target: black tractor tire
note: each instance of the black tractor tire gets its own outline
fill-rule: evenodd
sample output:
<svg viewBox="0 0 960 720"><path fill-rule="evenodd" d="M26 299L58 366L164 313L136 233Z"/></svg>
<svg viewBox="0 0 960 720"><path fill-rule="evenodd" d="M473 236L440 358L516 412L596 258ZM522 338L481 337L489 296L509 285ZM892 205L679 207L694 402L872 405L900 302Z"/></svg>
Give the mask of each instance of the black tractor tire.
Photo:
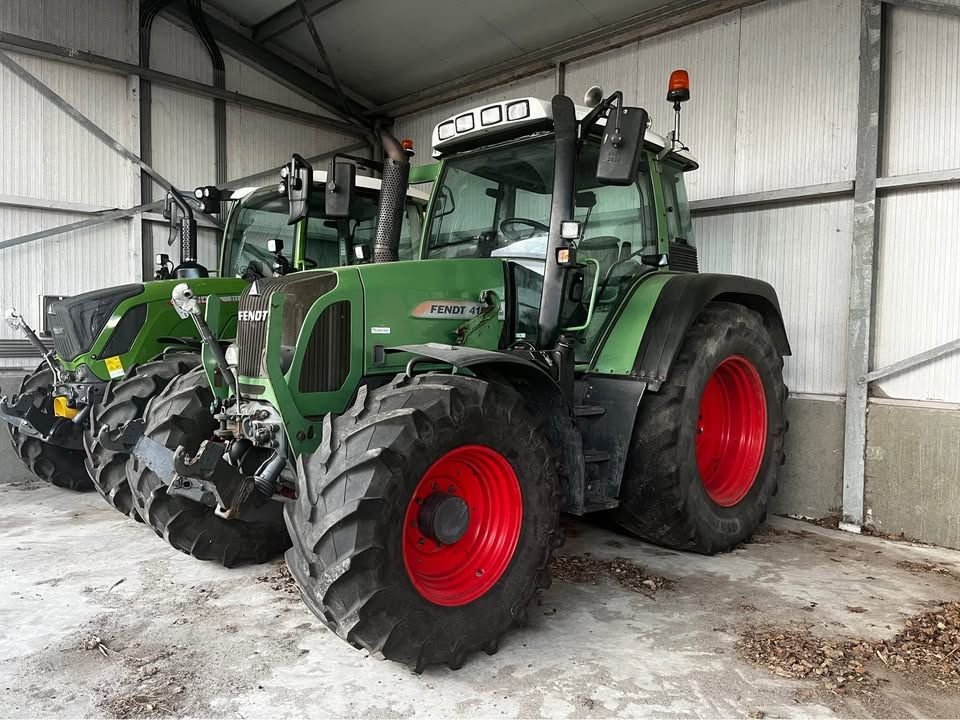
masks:
<svg viewBox="0 0 960 720"><path fill-rule="evenodd" d="M111 381L106 388L103 399L95 410L93 426L97 431L105 425L115 428L141 418L150 399L157 396L176 377L197 366L201 360L197 353L177 352L134 367L126 377ZM87 470L96 490L109 504L122 513L140 522L141 518L135 506L127 479L126 465L130 454L106 449L93 433L86 433L84 437Z"/></svg>
<svg viewBox="0 0 960 720"><path fill-rule="evenodd" d="M285 557L308 608L330 629L353 646L422 671L427 665L442 663L456 670L474 650L496 651L502 634L526 621L527 607L538 589L549 587L551 555L561 542L557 466L538 422L526 411L522 397L512 388L470 377L430 373L409 378L401 375L375 391L361 386L354 406L340 416L327 416L321 448L300 460L298 500L286 505L285 514L293 545ZM463 585L453 585L453 569L429 586L415 585L413 565L424 583L424 552L448 552L435 540L415 537L421 526L411 519L429 496L460 492L470 509L470 528L447 547L483 535L484 504L467 492L471 482L500 501L487 507L488 529L512 512L513 519L492 532L501 546L511 549L494 561L475 543L454 567L467 569ZM437 468L451 456L480 451L502 465L462 465L456 473L440 474L444 488L427 491ZM434 593L453 591L441 604ZM485 586L483 565L491 569ZM496 484L506 476L508 486Z"/></svg>
<svg viewBox="0 0 960 720"><path fill-rule="evenodd" d="M782 376L783 360L759 314L739 304L716 302L708 304L687 331L667 379L658 392L646 392L640 404L620 494L620 505L613 513L614 520L626 531L652 542L672 548L710 554L728 551L743 543L765 519L769 500L777 490L778 472L784 460L786 386ZM731 410L712 412L718 405L704 401L708 381L724 385L721 406ZM734 439L713 443L716 427L734 428L723 437ZM717 417L738 418L725 425ZM715 384L708 397L717 398ZM740 413L732 403L738 398Z"/></svg>
<svg viewBox="0 0 960 720"><path fill-rule="evenodd" d="M227 567L263 563L281 554L290 544L284 521L281 503L270 501L256 507L246 506L237 519L226 520L216 515L213 508L184 498L167 494L167 486L155 473L131 456L127 465L127 474L134 503L143 520L173 547L198 559L215 562ZM214 398L202 368L196 368L172 380L160 395L150 400L144 415L146 435L173 451L182 444L191 454L196 452L203 441L212 438L217 425L210 410Z"/></svg>
<svg viewBox="0 0 960 720"><path fill-rule="evenodd" d="M39 478L55 486L76 491L88 491L94 488L83 462L84 456L82 449L72 449L52 444L26 434L8 424L8 430L14 450L23 463ZM38 391L45 402L51 393L54 380L53 372L44 364L25 377L20 386L19 394ZM79 437L83 431L77 426L74 431Z"/></svg>

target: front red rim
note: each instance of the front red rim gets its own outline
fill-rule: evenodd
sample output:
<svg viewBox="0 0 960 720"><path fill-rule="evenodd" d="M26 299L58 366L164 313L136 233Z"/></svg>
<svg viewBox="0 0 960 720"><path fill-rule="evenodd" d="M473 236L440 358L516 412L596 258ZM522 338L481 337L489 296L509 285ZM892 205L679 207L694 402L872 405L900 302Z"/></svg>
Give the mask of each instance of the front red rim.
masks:
<svg viewBox="0 0 960 720"><path fill-rule="evenodd" d="M767 406L763 384L755 365L744 356L734 355L723 360L708 380L701 397L696 440L696 456L701 481L712 502L724 507L734 506L746 496L756 481L764 455L767 435Z"/></svg>
<svg viewBox="0 0 960 720"><path fill-rule="evenodd" d="M519 482L512 466L502 454L485 445L465 445L450 451L434 462L418 483L405 514L402 544L404 564L412 584L423 597L434 604L445 606L464 605L482 596L492 588L509 565L518 543L523 517L522 499ZM469 513L467 529L461 538L452 544L442 544L422 533L418 521L419 507L433 493L456 495L466 503Z"/></svg>

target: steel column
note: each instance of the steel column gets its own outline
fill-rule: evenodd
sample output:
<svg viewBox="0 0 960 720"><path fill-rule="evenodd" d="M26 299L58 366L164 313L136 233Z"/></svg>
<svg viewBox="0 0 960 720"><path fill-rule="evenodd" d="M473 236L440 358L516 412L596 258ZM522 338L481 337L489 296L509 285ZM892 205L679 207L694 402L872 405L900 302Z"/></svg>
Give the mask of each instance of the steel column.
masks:
<svg viewBox="0 0 960 720"><path fill-rule="evenodd" d="M880 0L861 0L858 124L854 202L853 239L848 326L843 488L843 516L840 525L842 529L860 532L864 517L864 487L868 386L858 381L868 373L871 354L871 344L875 251L877 240L876 192L879 157L879 125L882 51L882 6Z"/></svg>

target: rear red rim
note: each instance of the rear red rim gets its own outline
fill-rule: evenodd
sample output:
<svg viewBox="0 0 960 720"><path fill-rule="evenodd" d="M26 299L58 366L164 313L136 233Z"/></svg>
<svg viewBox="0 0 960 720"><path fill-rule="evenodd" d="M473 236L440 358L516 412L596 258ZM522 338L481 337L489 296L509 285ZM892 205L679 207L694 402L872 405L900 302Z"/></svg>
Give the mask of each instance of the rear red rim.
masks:
<svg viewBox="0 0 960 720"><path fill-rule="evenodd" d="M767 406L763 384L755 365L744 356L734 355L722 361L708 380L701 397L696 440L696 458L702 484L713 502L724 507L734 506L746 496L756 481L764 455L767 433Z"/></svg>
<svg viewBox="0 0 960 720"><path fill-rule="evenodd" d="M445 606L460 606L473 601L487 593L501 577L509 565L518 543L523 517L522 497L516 473L505 456L485 445L464 445L448 452L434 462L418 483L405 514L402 545L404 563L411 582L423 597L434 604ZM421 505L435 492L462 498L468 509L469 517L463 537L449 544L443 544L424 533L418 521Z"/></svg>

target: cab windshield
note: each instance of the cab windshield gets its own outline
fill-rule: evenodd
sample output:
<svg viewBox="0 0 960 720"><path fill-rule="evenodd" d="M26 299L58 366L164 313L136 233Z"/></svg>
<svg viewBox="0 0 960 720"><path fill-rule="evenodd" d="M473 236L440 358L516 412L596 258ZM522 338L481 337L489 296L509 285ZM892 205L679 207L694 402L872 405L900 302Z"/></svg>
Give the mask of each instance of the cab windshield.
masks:
<svg viewBox="0 0 960 720"><path fill-rule="evenodd" d="M225 231L224 276L272 277L274 260L266 245L270 239L280 239L283 243L283 254L292 262L295 242L295 225L287 225L289 208L287 198L272 187L256 191L235 210ZM372 246L376 230L379 193L372 189L358 188L354 194L349 219L331 219L324 215L322 203L314 203L307 221L304 258L307 267L337 267L344 257L348 264L354 262L353 247L359 245ZM408 198L404 215L400 243L400 259L413 259L413 238L419 238L423 203ZM322 199L325 186L321 183L314 187L315 196Z"/></svg>
<svg viewBox="0 0 960 720"><path fill-rule="evenodd" d="M535 140L526 140L448 159L439 178L425 243L425 258L495 257L513 261L518 304L516 338L523 339L536 330L552 200L555 143L551 134ZM652 269L642 262L642 255L657 254L657 218L648 161L643 160L635 182L627 186L600 185L595 178L600 143L589 138L580 149L575 170L575 218L582 223L582 239L577 243L579 261L596 260L586 267L587 288L592 285L595 270L599 265L600 280L596 319L582 336L584 354L592 346L606 314L615 308L636 277Z"/></svg>

